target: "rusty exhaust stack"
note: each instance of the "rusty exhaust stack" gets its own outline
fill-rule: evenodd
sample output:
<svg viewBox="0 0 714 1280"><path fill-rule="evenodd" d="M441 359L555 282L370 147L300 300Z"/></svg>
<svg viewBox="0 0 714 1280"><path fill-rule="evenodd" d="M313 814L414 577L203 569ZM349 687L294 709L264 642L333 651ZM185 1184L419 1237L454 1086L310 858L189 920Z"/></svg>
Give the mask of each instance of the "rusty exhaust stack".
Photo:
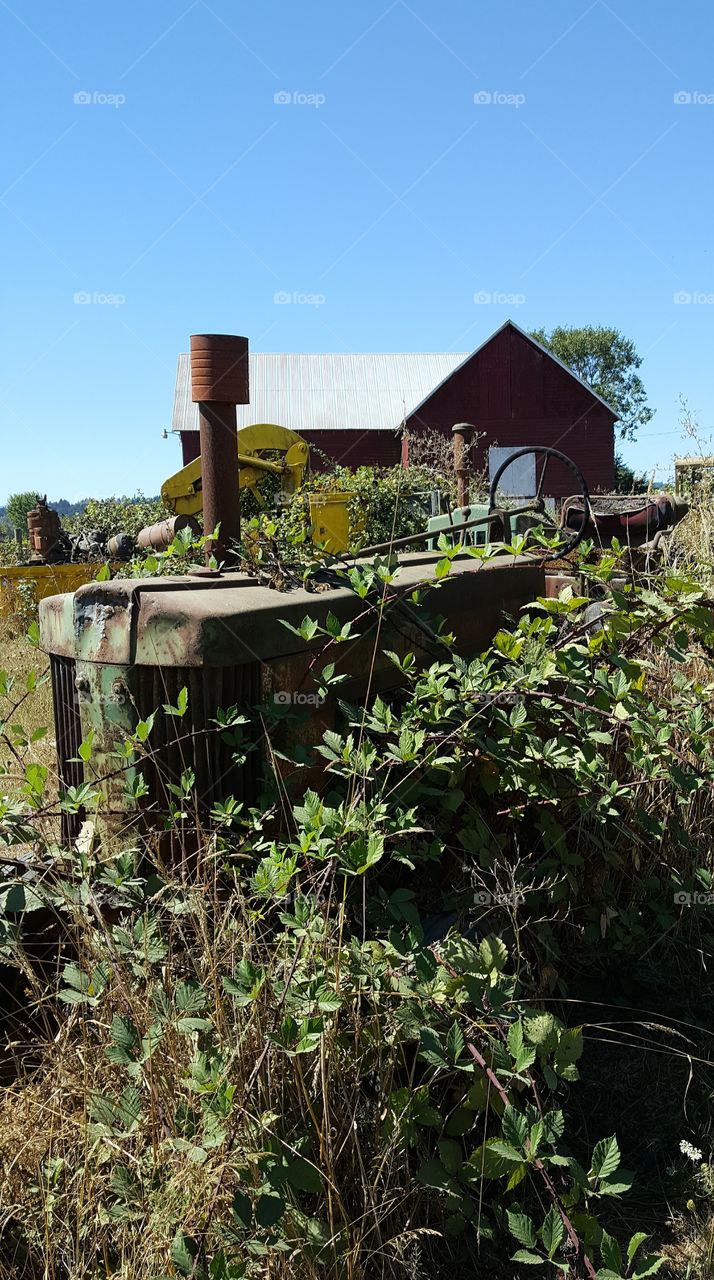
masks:
<svg viewBox="0 0 714 1280"><path fill-rule="evenodd" d="M473 437L476 428L473 424L459 423L452 426L454 467L457 480L457 505L459 508L469 505L469 488L470 456Z"/></svg>
<svg viewBox="0 0 714 1280"><path fill-rule="evenodd" d="M220 562L238 559L235 547L240 538L240 499L239 495L236 405L249 403L248 339L240 336L207 334L190 336L192 386L192 400L199 405L200 444L201 452L204 532L210 533L220 524L219 536L206 544L206 562L213 554Z"/></svg>

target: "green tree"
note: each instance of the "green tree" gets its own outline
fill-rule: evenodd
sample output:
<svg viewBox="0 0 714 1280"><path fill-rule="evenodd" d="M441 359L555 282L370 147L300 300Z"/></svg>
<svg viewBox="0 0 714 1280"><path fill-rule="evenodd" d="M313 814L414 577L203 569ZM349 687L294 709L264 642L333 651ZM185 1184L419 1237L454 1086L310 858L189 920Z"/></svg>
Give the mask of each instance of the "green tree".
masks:
<svg viewBox="0 0 714 1280"><path fill-rule="evenodd" d="M27 530L27 514L37 506L39 496L35 491L29 492L16 493L9 496L6 507L7 517L13 528L22 530L23 536Z"/></svg>
<svg viewBox="0 0 714 1280"><path fill-rule="evenodd" d="M638 472L626 462L622 454L616 450L615 457L615 488L618 493L640 493L647 489L649 481L648 475Z"/></svg>
<svg viewBox="0 0 714 1280"><path fill-rule="evenodd" d="M639 428L647 424L655 411L648 406L644 385L637 372L642 362L633 342L616 329L599 326L569 327L557 326L548 333L544 329L532 331L531 336L543 345L589 385L617 413L621 438L630 441L635 439Z"/></svg>

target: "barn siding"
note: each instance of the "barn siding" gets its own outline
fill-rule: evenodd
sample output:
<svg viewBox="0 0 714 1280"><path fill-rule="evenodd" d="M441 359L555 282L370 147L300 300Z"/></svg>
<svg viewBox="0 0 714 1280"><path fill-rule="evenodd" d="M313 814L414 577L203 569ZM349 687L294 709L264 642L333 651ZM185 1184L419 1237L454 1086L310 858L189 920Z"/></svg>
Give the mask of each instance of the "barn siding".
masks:
<svg viewBox="0 0 714 1280"><path fill-rule="evenodd" d="M406 420L410 434L426 428L450 435L454 422L473 422L484 438L474 451L474 462L478 469L487 467L487 453L489 445L510 446L544 445L560 449L575 461L593 492L614 488L614 414L581 383L515 328L505 328L463 364ZM549 496L561 497L573 492L574 478L569 469L552 462L548 467L546 490Z"/></svg>
<svg viewBox="0 0 714 1280"><path fill-rule="evenodd" d="M401 460L401 442L397 433L392 429L383 431L329 430L304 431L300 434L311 445L311 468L315 471L323 471L335 463L345 465L354 469L362 465L385 466L397 465ZM182 465L186 465L200 455L200 432L189 431L180 433L183 460ZM319 456L318 450L326 455L327 461Z"/></svg>

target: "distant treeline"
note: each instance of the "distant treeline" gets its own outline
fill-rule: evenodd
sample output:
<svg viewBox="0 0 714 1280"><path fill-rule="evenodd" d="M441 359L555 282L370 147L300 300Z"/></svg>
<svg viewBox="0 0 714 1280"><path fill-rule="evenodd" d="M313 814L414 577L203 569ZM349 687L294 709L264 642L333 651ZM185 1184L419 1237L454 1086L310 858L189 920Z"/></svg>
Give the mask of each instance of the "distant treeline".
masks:
<svg viewBox="0 0 714 1280"><path fill-rule="evenodd" d="M74 502L63 499L48 499L48 505L55 510L62 516L71 516L81 514L92 499L88 497ZM132 496L121 496L116 499L118 503L133 505L149 501L159 501L159 495L148 499L143 495L136 495ZM0 520L7 518L7 506L0 506Z"/></svg>

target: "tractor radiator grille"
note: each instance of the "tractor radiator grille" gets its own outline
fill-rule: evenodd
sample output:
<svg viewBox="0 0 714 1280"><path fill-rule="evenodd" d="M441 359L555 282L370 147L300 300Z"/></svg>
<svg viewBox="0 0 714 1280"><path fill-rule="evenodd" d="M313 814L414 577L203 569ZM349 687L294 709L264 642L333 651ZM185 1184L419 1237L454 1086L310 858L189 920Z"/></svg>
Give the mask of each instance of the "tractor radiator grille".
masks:
<svg viewBox="0 0 714 1280"><path fill-rule="evenodd" d="M261 699L260 665L256 663L224 668L179 668L135 667L129 678L138 717L145 720L159 708L148 744L152 752L140 770L149 789L147 801L151 807L165 813L173 798L167 784L179 785L183 773L190 768L195 776L194 794L200 808L205 811L231 795L248 805L256 800L262 756L249 725L244 726L246 745L254 745L242 763L233 758L244 750L228 740L232 733L220 734L214 722L218 708L227 711L234 706L250 717ZM79 699L75 684L76 660L51 654L51 670L58 765L61 790L84 783L83 767L78 758L82 735ZM77 838L83 819L82 813L61 815L61 839L67 844ZM173 717L160 711L164 703L176 706L183 687L188 690L188 706L184 717Z"/></svg>
<svg viewBox="0 0 714 1280"><path fill-rule="evenodd" d="M58 768L61 792L70 787L79 787L83 781L83 767L78 758L79 749L82 739L78 693L75 685L76 665L74 659L51 654L51 675ZM69 843L78 835L82 820L82 814L61 813L61 835L63 843Z"/></svg>
<svg viewBox="0 0 714 1280"><path fill-rule="evenodd" d="M151 758L140 770L149 789L149 802L165 812L172 797L167 784L179 785L183 773L190 768L195 776L194 793L200 807L205 810L231 795L249 805L255 800L260 769L260 752L256 749L248 751L244 764L233 757L243 752L227 739L233 735L218 733L215 719L218 708L226 711L235 705L242 714L251 716L261 699L260 664L254 663L233 667L209 668L138 667L134 669L137 711L143 720L165 703L176 707L182 687L188 691L188 706L184 717L171 716L158 711L150 737ZM245 738L248 745L255 743L255 734L247 724Z"/></svg>

